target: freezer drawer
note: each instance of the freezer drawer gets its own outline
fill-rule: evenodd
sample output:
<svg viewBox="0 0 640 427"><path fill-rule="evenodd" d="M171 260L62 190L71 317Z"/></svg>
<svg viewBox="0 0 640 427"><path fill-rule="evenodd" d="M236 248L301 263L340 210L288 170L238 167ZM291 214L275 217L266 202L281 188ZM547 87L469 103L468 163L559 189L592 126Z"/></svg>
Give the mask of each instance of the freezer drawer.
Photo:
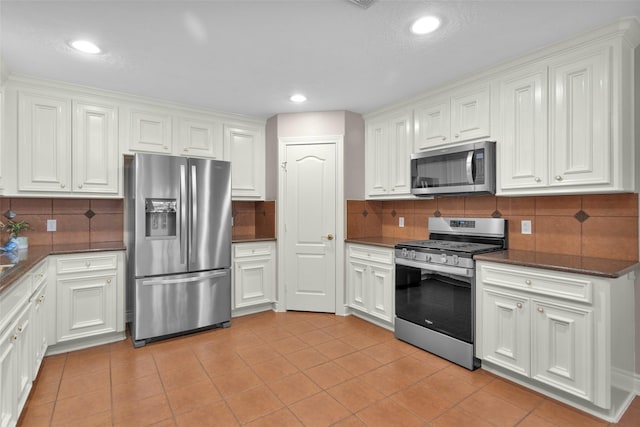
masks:
<svg viewBox="0 0 640 427"><path fill-rule="evenodd" d="M196 273L142 278L136 279L135 288L135 294L134 321L132 327L132 337L136 345L143 345L145 340L149 339L229 322L231 318L231 278L229 269L223 269Z"/></svg>

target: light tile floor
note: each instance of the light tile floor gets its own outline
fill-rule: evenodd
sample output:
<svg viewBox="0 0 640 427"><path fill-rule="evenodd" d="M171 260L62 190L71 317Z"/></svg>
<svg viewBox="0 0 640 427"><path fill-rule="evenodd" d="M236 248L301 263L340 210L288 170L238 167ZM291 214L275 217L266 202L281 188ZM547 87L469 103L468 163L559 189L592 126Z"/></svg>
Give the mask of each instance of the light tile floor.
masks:
<svg viewBox="0 0 640 427"><path fill-rule="evenodd" d="M213 330L151 344L134 350L131 340L46 358L19 422L19 426L238 426L547 426L595 426L607 423L481 370L472 372L395 339L392 333L357 318L326 314L293 312L281 313L267 312L233 319L231 328ZM640 398L636 398L619 425L640 426Z"/></svg>

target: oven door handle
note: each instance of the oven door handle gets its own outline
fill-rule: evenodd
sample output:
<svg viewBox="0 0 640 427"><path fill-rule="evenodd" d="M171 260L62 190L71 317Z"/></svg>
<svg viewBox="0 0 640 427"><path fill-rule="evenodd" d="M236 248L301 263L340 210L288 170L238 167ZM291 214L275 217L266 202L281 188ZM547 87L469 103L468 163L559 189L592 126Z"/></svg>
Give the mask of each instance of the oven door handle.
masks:
<svg viewBox="0 0 640 427"><path fill-rule="evenodd" d="M396 258L395 263L398 265L423 269L435 272L446 273L466 277L472 277L473 275L472 269L465 268L459 267L454 267L445 265L429 264L424 263L400 258Z"/></svg>

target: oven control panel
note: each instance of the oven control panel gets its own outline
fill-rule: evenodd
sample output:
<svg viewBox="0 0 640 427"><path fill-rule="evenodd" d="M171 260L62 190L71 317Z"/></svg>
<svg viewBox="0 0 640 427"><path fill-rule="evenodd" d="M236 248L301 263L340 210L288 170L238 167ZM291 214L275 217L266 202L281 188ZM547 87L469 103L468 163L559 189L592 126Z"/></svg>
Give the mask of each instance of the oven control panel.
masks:
<svg viewBox="0 0 640 427"><path fill-rule="evenodd" d="M425 263L425 265L432 264L447 265L459 267L470 268L474 268L474 262L472 258L468 257L461 257L458 255L453 255L445 253L429 253L418 250L406 248L395 248L395 254L396 258L400 258L418 262Z"/></svg>

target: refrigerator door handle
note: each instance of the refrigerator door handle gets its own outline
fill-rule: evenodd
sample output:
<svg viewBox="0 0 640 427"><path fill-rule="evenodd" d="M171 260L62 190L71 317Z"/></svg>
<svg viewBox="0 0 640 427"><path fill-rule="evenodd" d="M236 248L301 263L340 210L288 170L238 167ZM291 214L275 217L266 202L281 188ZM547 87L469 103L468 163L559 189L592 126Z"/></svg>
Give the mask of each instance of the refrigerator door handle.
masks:
<svg viewBox="0 0 640 427"><path fill-rule="evenodd" d="M143 286L163 285L172 284L194 282L200 282L204 280L218 277L222 277L227 275L230 273L227 271L217 271L210 274L197 276L188 278L157 279L153 279L143 280L142 283Z"/></svg>
<svg viewBox="0 0 640 427"><path fill-rule="evenodd" d="M186 201L187 193L186 170L185 165L180 165L180 199L181 197L180 206L180 264L186 264L187 235L187 205Z"/></svg>
<svg viewBox="0 0 640 427"><path fill-rule="evenodd" d="M191 228L189 233L190 235L190 252L194 257L195 251L195 247L196 238L198 230L198 205L197 172L196 165L192 163L191 168Z"/></svg>

